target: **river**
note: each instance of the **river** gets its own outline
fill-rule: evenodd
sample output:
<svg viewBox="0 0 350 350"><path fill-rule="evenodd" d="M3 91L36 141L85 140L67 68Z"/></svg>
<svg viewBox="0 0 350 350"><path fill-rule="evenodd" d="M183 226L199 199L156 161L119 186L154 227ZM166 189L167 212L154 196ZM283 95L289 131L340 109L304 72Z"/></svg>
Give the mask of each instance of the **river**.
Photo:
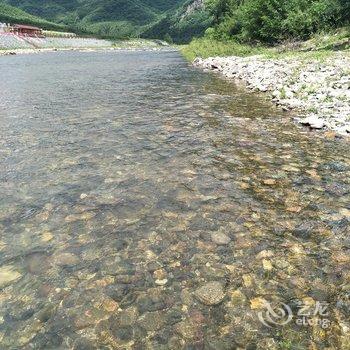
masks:
<svg viewBox="0 0 350 350"><path fill-rule="evenodd" d="M0 349L7 349L344 349L349 340L350 222L350 163L348 142L312 132L294 125L289 115L273 106L265 96L251 93L242 86L189 66L177 52L122 52L58 52L0 57L0 231ZM268 311L267 302L275 312Z"/></svg>

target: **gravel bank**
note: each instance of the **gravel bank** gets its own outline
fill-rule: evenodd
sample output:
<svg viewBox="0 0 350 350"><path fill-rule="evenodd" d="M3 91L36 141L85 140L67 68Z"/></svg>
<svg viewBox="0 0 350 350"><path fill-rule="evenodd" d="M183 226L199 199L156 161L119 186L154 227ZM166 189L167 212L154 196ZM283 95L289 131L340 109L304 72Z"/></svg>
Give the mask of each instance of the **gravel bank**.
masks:
<svg viewBox="0 0 350 350"><path fill-rule="evenodd" d="M44 38L24 37L8 34L0 34L0 56L5 55L10 55L45 52L56 51L76 50L79 51L116 50L121 50L125 49L132 50L154 50L169 49L169 46L164 42L157 40L144 40L140 39L130 40L122 40L114 42L95 38L60 38L48 37Z"/></svg>
<svg viewBox="0 0 350 350"><path fill-rule="evenodd" d="M350 57L340 54L324 61L307 61L295 58L277 59L265 59L260 56L244 57L212 57L207 59L195 58L194 65L205 69L217 71L227 77L244 81L249 89L269 93L273 101L285 110L294 109L300 111L300 116L296 121L313 129L327 129L343 135L350 135Z"/></svg>
<svg viewBox="0 0 350 350"><path fill-rule="evenodd" d="M43 38L31 37L27 37L19 36L11 34L0 34L0 50L17 50L40 49L69 49L74 48L78 49L81 48L107 48L113 46L111 41L92 38L61 38L49 37Z"/></svg>
<svg viewBox="0 0 350 350"><path fill-rule="evenodd" d="M117 51L121 51L125 50L130 51L154 51L171 50L164 48L137 48L129 47L131 48L123 47L124 48L116 47L109 47L105 48L55 48L33 49L24 49L6 50L0 51L0 56L8 56L26 54L32 54L49 52L64 51L68 51L89 52L98 52Z"/></svg>
<svg viewBox="0 0 350 350"><path fill-rule="evenodd" d="M5 50L1 50L0 53L0 57L3 56L21 55L24 54L32 54L48 52L63 51L71 51L88 52L103 51L107 51L114 50L114 48L45 48L41 49L23 49Z"/></svg>

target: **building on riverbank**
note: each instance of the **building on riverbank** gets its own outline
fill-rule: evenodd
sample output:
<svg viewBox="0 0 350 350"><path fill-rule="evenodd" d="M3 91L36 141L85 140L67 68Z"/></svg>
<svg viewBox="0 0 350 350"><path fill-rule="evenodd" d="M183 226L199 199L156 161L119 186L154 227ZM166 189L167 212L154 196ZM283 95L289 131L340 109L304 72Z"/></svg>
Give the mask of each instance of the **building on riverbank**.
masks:
<svg viewBox="0 0 350 350"><path fill-rule="evenodd" d="M0 23L0 50L35 49L83 49L87 48L91 49L98 48L112 48L112 43L111 41L94 38L82 37L78 37L76 33L68 32L48 31L38 27L28 25Z"/></svg>
<svg viewBox="0 0 350 350"><path fill-rule="evenodd" d="M14 24L14 25L10 27L10 32L16 35L34 37L43 37L43 32L41 28L33 26L18 24Z"/></svg>
<svg viewBox="0 0 350 350"><path fill-rule="evenodd" d="M64 32L45 30L41 28L33 26L20 24L14 24L12 25L8 23L0 23L0 34L9 33L15 35L27 37L37 37L44 38L42 37L63 38L76 38L77 36L74 32Z"/></svg>

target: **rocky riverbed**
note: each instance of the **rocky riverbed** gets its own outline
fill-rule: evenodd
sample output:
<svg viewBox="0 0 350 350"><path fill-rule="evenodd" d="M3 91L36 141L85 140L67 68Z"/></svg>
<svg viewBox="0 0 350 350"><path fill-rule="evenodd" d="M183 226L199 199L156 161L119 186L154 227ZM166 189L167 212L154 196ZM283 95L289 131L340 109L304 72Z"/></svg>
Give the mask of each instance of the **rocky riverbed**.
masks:
<svg viewBox="0 0 350 350"><path fill-rule="evenodd" d="M313 129L324 129L333 130L338 134L349 135L350 131L350 58L341 53L323 61L313 60L305 60L297 58L273 59L266 59L261 56L245 57L212 57L205 59L197 58L194 62L195 66L219 72L226 77L243 81L251 90L269 93L273 101L285 110L294 109L301 112L296 121Z"/></svg>
<svg viewBox="0 0 350 350"><path fill-rule="evenodd" d="M189 66L177 52L130 51L72 52L2 57L0 67L0 150L1 154L0 247L0 349L23 350L249 350L350 350L350 169L349 144L317 133L312 138L309 131L294 124L266 98L249 92L243 87Z"/></svg>

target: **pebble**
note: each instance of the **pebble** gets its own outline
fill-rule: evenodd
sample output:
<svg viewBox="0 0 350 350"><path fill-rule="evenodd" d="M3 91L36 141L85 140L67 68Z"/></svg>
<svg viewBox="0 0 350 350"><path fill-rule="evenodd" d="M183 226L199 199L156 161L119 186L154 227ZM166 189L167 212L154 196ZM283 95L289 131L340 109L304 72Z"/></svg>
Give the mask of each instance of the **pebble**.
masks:
<svg viewBox="0 0 350 350"><path fill-rule="evenodd" d="M38 253L37 254L33 254L27 257L26 261L27 265L28 271L33 274L41 274L46 272L49 267L49 266L46 255Z"/></svg>
<svg viewBox="0 0 350 350"><path fill-rule="evenodd" d="M256 256L257 259L260 259L272 257L275 254L270 250L263 250L259 252Z"/></svg>
<svg viewBox="0 0 350 350"><path fill-rule="evenodd" d="M272 179L265 179L267 180L263 180L263 183L266 185L274 185L276 184L276 180Z"/></svg>
<svg viewBox="0 0 350 350"><path fill-rule="evenodd" d="M246 301L246 298L244 294L239 290L236 290L231 293L231 301L233 305L244 305Z"/></svg>
<svg viewBox="0 0 350 350"><path fill-rule="evenodd" d="M274 268L273 267L270 260L264 259L263 258L262 262L264 270L270 271Z"/></svg>
<svg viewBox="0 0 350 350"><path fill-rule="evenodd" d="M71 253L61 253L57 255L55 255L53 259L55 264L62 267L69 267L77 265L79 262L79 258L75 255Z"/></svg>
<svg viewBox="0 0 350 350"><path fill-rule="evenodd" d="M160 313L162 312L148 312L146 313L140 317L138 322L142 328L143 328L147 331L155 331L161 329L165 322L164 316Z"/></svg>
<svg viewBox="0 0 350 350"><path fill-rule="evenodd" d="M90 220L97 214L93 212L84 212L86 213L76 214L72 214L68 215L65 219L66 222L69 223L81 220Z"/></svg>
<svg viewBox="0 0 350 350"><path fill-rule="evenodd" d="M204 285L198 289L196 290L194 294L197 299L204 304L209 306L213 305L217 305L221 303L225 297L224 289L222 284L220 282L214 281L213 282L209 282Z"/></svg>
<svg viewBox="0 0 350 350"><path fill-rule="evenodd" d="M313 129L321 129L325 127L325 123L323 119L317 117L317 116L312 115L300 121L300 123L304 125L310 126Z"/></svg>
<svg viewBox="0 0 350 350"><path fill-rule="evenodd" d="M16 270L14 266L8 265L6 266L4 266L0 267L0 288L3 288L9 285L19 279L22 275L17 271Z"/></svg>
<svg viewBox="0 0 350 350"><path fill-rule="evenodd" d="M166 279L161 279L163 280L157 279L155 280L155 284L156 284L160 286L165 286L163 285L167 284L168 280Z"/></svg>
<svg viewBox="0 0 350 350"><path fill-rule="evenodd" d="M250 305L251 309L256 310L256 309L260 309L264 308L267 303L267 302L264 298L258 297L251 300L250 301Z"/></svg>
<svg viewBox="0 0 350 350"><path fill-rule="evenodd" d="M48 242L53 239L53 236L51 232L44 232L42 235L41 240L44 242Z"/></svg>
<svg viewBox="0 0 350 350"><path fill-rule="evenodd" d="M121 312L118 317L118 324L123 327L133 325L136 321L138 317L138 311L136 307L129 307Z"/></svg>
<svg viewBox="0 0 350 350"><path fill-rule="evenodd" d="M252 276L248 275L249 274L245 274L242 276L243 282L245 287L249 288L252 287L253 283L253 279Z"/></svg>
<svg viewBox="0 0 350 350"><path fill-rule="evenodd" d="M193 339L195 336L195 327L193 323L188 320L184 320L176 325L175 330L182 338L189 340Z"/></svg>
<svg viewBox="0 0 350 350"><path fill-rule="evenodd" d="M267 349L272 350L276 350L278 349L278 345L277 345L275 340L272 338L267 338L260 340L258 344L257 345L257 350L265 350Z"/></svg>
<svg viewBox="0 0 350 350"><path fill-rule="evenodd" d="M156 279L161 280L166 278L166 273L164 269L158 269L154 271L153 274L153 275Z"/></svg>
<svg viewBox="0 0 350 350"><path fill-rule="evenodd" d="M340 209L339 213L343 216L348 217L346 218L350 218L350 209L345 208L341 208L343 209Z"/></svg>
<svg viewBox="0 0 350 350"><path fill-rule="evenodd" d="M228 244L231 240L227 235L221 232L216 232L211 234L211 240L215 243L219 245L224 245Z"/></svg>
<svg viewBox="0 0 350 350"><path fill-rule="evenodd" d="M294 213L299 213L302 209L302 207L298 206L289 206L285 209L288 211Z"/></svg>

